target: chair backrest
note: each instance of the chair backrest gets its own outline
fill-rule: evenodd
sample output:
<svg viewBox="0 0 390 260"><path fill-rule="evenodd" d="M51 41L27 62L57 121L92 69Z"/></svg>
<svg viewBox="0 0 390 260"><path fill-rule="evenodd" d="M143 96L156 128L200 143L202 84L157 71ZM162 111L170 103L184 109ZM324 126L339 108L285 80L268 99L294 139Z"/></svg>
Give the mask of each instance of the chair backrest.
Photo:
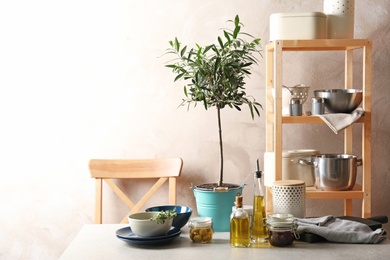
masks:
<svg viewBox="0 0 390 260"><path fill-rule="evenodd" d="M168 179L169 186L169 204L176 205L176 178L180 176L183 163L182 158L159 158L155 159L124 159L120 160L100 159L93 159L89 161L89 166L91 177L96 179L95 219L96 224L102 224L102 205L103 179L117 196L130 208L130 212L122 219L121 223L126 223L128 215L139 211L142 207L156 192ZM133 203L130 199L112 180L115 179L145 179L148 178L157 178L156 182L137 203Z"/></svg>

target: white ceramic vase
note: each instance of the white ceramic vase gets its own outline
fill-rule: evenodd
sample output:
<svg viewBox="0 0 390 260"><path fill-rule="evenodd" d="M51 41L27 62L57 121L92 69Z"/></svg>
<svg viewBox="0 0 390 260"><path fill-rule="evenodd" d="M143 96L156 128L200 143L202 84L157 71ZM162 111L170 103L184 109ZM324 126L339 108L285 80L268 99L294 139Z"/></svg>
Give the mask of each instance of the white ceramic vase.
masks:
<svg viewBox="0 0 390 260"><path fill-rule="evenodd" d="M324 12L327 16L327 38L332 39L350 39L354 38L354 10L355 0L324 0Z"/></svg>

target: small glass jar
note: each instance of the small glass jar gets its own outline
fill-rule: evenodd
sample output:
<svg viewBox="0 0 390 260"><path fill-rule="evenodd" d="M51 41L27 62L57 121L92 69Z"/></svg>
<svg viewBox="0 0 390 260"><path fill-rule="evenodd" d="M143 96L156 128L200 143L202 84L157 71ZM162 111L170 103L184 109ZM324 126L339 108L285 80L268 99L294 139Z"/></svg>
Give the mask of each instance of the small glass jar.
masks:
<svg viewBox="0 0 390 260"><path fill-rule="evenodd" d="M269 237L269 242L272 246L279 247L284 247L288 246L293 245L294 238L298 239L299 235L296 230L297 226L296 219L290 214L278 213L276 214L271 214L267 216L266 223L268 227Z"/></svg>
<svg viewBox="0 0 390 260"><path fill-rule="evenodd" d="M207 243L211 241L212 240L213 232L213 227L212 218L210 217L194 217L189 220L188 226L190 229L189 235L191 240L195 243Z"/></svg>

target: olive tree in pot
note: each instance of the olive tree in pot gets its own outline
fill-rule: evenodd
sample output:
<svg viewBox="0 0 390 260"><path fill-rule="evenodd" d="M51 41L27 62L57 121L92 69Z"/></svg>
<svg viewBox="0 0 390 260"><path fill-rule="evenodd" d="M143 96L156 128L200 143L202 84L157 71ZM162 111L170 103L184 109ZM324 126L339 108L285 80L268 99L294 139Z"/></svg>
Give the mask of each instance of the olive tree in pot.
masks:
<svg viewBox="0 0 390 260"><path fill-rule="evenodd" d="M173 81L185 80L184 92L185 96L182 101L181 105L187 105L201 103L207 111L211 107L216 107L219 135L220 169L218 182L198 185L193 188L196 199L198 214L213 217L215 231L229 231L230 213L237 193L242 193L243 185L224 183L224 158L221 119L221 110L228 107L241 111L241 106L246 104L253 120L256 115L260 116L259 108L263 107L252 96L248 96L245 91L245 79L250 73L251 66L259 61L255 55L261 55L260 38L256 38L249 34L241 31L242 25L237 14L234 20L228 20L234 25L234 29L223 29L223 36L217 37L217 43L189 49L181 44L177 38L169 42L170 46L167 53L175 56L174 60L166 65L177 75ZM249 40L244 39L243 37L249 38Z"/></svg>

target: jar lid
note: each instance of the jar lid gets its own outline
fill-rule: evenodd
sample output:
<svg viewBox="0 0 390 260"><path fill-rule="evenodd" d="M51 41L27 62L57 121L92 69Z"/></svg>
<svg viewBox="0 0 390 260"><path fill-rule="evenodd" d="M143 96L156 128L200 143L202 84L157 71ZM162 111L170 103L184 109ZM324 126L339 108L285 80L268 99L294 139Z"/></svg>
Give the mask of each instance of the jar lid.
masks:
<svg viewBox="0 0 390 260"><path fill-rule="evenodd" d="M212 223L212 218L210 217L194 217L190 219L189 223L193 224L194 226L199 228L202 227L209 227Z"/></svg>
<svg viewBox="0 0 390 260"><path fill-rule="evenodd" d="M291 227L293 223L294 225L295 220L294 216L292 214L282 213L275 213L267 216L267 224L268 224L274 227Z"/></svg>

